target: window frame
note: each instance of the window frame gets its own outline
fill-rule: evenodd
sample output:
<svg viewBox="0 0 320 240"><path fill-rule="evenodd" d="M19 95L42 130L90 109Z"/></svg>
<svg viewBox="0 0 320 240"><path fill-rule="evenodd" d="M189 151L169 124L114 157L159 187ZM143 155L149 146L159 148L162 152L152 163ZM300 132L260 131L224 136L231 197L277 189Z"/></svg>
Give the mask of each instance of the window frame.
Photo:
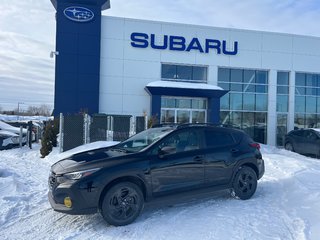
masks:
<svg viewBox="0 0 320 240"><path fill-rule="evenodd" d="M161 70L160 75L161 80L172 81L186 82L199 83L207 83L208 81L208 66L206 65L197 65L181 64L165 63L161 63ZM190 67L191 73L191 78L189 79L178 78L178 67ZM163 68L165 65L170 66L175 68L175 73L173 77L174 78L169 78L163 77ZM199 70L201 67L204 71L205 79L195 79L194 76L194 68L196 68Z"/></svg>

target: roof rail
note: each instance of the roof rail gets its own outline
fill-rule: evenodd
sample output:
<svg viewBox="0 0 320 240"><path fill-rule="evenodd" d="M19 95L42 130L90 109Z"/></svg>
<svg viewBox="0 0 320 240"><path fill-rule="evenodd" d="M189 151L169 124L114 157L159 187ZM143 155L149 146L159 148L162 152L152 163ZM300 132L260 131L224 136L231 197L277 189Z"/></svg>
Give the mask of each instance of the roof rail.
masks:
<svg viewBox="0 0 320 240"><path fill-rule="evenodd" d="M151 129L152 128L165 127L176 127L180 124L176 123L160 123L162 124L158 124L152 125Z"/></svg>
<svg viewBox="0 0 320 240"><path fill-rule="evenodd" d="M152 128L163 127L176 127L178 129L184 128L192 126L207 126L218 127L233 128L240 129L240 127L235 125L230 124L212 123L184 123L180 124L176 123L164 123L160 124L156 124L152 126Z"/></svg>
<svg viewBox="0 0 320 240"><path fill-rule="evenodd" d="M186 123L178 125L177 129L183 128L191 126L208 126L221 127L222 125L218 123L219 124L215 123Z"/></svg>

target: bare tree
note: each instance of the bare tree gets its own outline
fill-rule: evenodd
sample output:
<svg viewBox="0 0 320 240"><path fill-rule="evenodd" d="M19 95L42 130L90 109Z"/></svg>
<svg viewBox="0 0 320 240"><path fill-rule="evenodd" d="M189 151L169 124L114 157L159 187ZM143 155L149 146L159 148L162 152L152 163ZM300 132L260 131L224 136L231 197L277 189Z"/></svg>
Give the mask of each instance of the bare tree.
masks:
<svg viewBox="0 0 320 240"><path fill-rule="evenodd" d="M27 114L29 115L33 115L50 116L51 114L51 107L49 105L43 104L38 107L36 106L29 106L27 110Z"/></svg>
<svg viewBox="0 0 320 240"><path fill-rule="evenodd" d="M39 107L39 113L40 111L41 115L46 116L50 116L51 114L51 107L49 105L43 104Z"/></svg>
<svg viewBox="0 0 320 240"><path fill-rule="evenodd" d="M30 115L39 115L39 107L33 106L29 106L27 110L27 114Z"/></svg>

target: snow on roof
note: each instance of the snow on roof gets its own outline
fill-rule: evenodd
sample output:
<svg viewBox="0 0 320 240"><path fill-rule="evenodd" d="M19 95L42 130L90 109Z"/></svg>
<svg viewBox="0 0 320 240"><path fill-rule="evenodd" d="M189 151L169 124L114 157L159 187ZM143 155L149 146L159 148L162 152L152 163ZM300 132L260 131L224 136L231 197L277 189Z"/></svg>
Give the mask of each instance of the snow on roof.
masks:
<svg viewBox="0 0 320 240"><path fill-rule="evenodd" d="M16 127L14 127L4 122L0 121L0 130L5 130L18 134L20 133L20 128ZM21 130L24 132L22 133L27 133L27 130L25 129Z"/></svg>
<svg viewBox="0 0 320 240"><path fill-rule="evenodd" d="M53 117L41 116L24 116L12 115L0 114L0 120L3 121L10 122L8 121L18 122L39 121L44 121L53 120Z"/></svg>
<svg viewBox="0 0 320 240"><path fill-rule="evenodd" d="M176 88L195 89L219 90L223 90L221 87L213 85L201 83L182 82L168 81L156 81L148 84L147 83L147 87L159 87Z"/></svg>
<svg viewBox="0 0 320 240"><path fill-rule="evenodd" d="M11 136L19 136L17 134L9 131L4 130L0 130L0 135Z"/></svg>

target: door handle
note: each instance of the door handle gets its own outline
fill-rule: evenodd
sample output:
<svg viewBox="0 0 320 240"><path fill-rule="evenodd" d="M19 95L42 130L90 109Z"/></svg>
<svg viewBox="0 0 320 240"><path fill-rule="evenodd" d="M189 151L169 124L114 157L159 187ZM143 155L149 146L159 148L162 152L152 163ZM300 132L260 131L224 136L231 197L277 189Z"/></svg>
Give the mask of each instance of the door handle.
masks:
<svg viewBox="0 0 320 240"><path fill-rule="evenodd" d="M193 160L197 162L203 162L204 158L204 156L202 155L200 155L193 158Z"/></svg>
<svg viewBox="0 0 320 240"><path fill-rule="evenodd" d="M237 149L231 149L231 151L230 149L231 153L236 153L240 151Z"/></svg>

